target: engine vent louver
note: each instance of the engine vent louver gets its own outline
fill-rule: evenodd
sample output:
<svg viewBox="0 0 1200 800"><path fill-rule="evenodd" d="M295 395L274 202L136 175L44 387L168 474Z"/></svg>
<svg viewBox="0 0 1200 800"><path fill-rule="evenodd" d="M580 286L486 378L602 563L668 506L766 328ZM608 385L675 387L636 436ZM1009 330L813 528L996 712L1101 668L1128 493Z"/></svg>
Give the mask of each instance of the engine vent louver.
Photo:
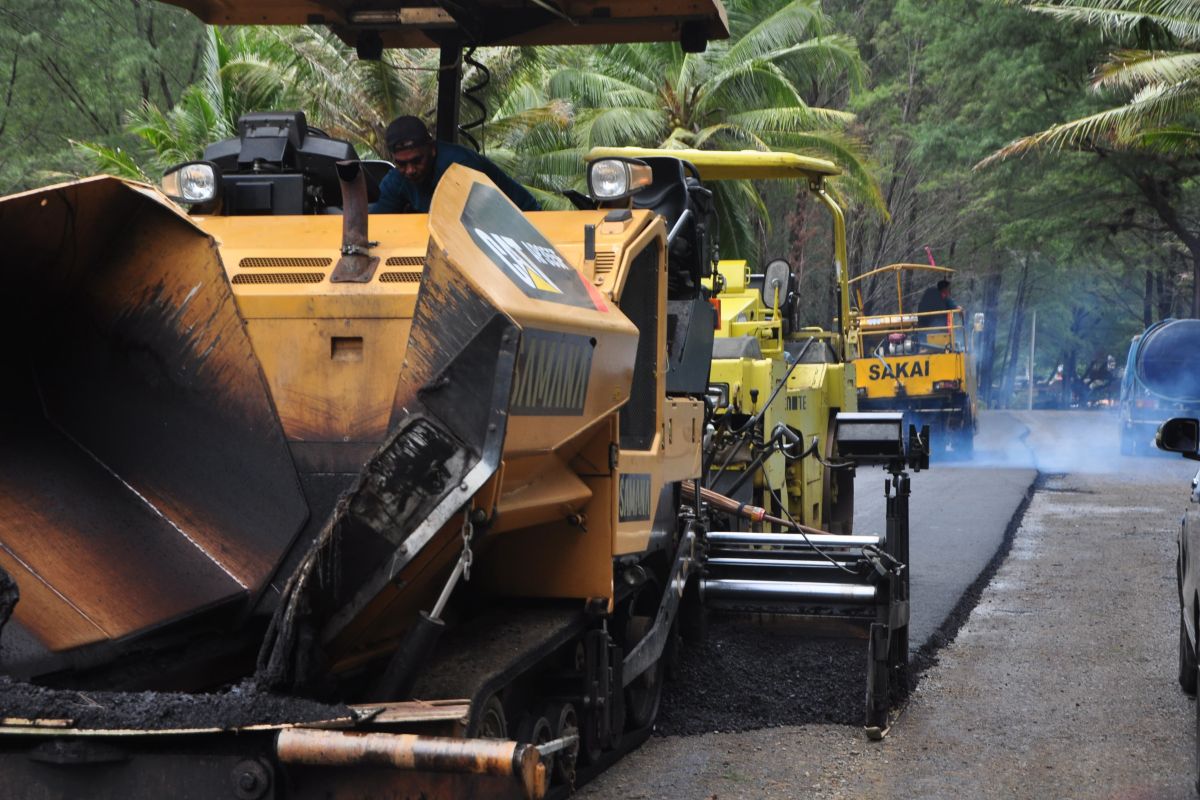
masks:
<svg viewBox="0 0 1200 800"><path fill-rule="evenodd" d="M378 281L382 283L391 283L395 282L406 283L415 283L420 282L422 273L415 271L388 271L380 274Z"/></svg>
<svg viewBox="0 0 1200 800"><path fill-rule="evenodd" d="M595 258L594 266L595 280L598 283L605 279L612 271L615 265L615 253L611 252L597 252Z"/></svg>
<svg viewBox="0 0 1200 800"><path fill-rule="evenodd" d="M387 258L384 266L397 266L420 267L424 266L424 258L420 256L395 256Z"/></svg>
<svg viewBox="0 0 1200 800"><path fill-rule="evenodd" d="M244 273L233 276L232 284L309 284L323 282L326 273L320 272L290 272L288 273L264 273L250 274Z"/></svg>
<svg viewBox="0 0 1200 800"><path fill-rule="evenodd" d="M238 268L328 268L331 264L333 259L326 257L293 257L287 258L265 257L248 257L240 260Z"/></svg>

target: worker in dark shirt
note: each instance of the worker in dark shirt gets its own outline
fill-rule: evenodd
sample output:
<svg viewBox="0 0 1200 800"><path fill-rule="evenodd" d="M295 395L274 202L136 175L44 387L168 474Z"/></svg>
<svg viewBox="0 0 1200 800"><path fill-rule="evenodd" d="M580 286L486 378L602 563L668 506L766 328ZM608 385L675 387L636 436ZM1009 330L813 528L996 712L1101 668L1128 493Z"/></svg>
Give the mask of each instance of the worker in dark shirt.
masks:
<svg viewBox="0 0 1200 800"><path fill-rule="evenodd" d="M950 284L949 280L942 279L934 286L927 288L921 297L917 309L919 314L944 310L952 310L956 308L954 301L950 298Z"/></svg>
<svg viewBox="0 0 1200 800"><path fill-rule="evenodd" d="M434 140L423 122L415 116L401 116L394 120L386 129L385 140L396 167L380 181L380 197L370 208L371 213L428 213L436 185L451 164L461 164L484 173L523 211L540 210L537 201L522 185L515 181L489 159L467 148L455 144Z"/></svg>
<svg viewBox="0 0 1200 800"><path fill-rule="evenodd" d="M931 332L927 329L941 327L944 323L948 332L953 323L949 313L944 319L932 312L955 310L957 306L950 296L950 280L942 279L934 286L927 288L920 298L918 306L918 328L925 329L918 338L922 342L926 342Z"/></svg>

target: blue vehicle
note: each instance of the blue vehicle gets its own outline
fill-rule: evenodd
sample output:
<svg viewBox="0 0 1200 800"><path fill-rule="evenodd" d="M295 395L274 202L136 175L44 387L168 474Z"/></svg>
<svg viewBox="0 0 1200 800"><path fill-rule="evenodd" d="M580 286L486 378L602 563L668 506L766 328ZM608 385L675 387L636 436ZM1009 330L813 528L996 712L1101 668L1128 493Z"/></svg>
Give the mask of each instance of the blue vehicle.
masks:
<svg viewBox="0 0 1200 800"><path fill-rule="evenodd" d="M1121 454L1130 455L1152 451L1156 432L1163 421L1173 417L1200 417L1200 320L1181 320L1167 319L1154 324L1132 339L1121 384L1119 405L1120 443Z"/></svg>

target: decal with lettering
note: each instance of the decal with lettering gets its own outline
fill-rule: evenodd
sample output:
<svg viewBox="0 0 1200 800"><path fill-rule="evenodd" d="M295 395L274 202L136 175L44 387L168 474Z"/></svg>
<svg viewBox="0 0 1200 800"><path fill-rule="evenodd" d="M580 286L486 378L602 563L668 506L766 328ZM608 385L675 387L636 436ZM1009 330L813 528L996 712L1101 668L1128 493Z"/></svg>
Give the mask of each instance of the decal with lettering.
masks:
<svg viewBox="0 0 1200 800"><path fill-rule="evenodd" d="M870 363L868 370L869 380L893 380L899 378L922 377L928 377L930 373L930 361L927 359L923 361L918 360L891 364Z"/></svg>
<svg viewBox="0 0 1200 800"><path fill-rule="evenodd" d="M581 274L568 264L551 244L498 189L486 184L474 183L461 216L461 223L475 243L505 275L529 297L577 307L608 311L593 288L589 286Z"/></svg>
<svg viewBox="0 0 1200 800"><path fill-rule="evenodd" d="M576 416L584 413L593 354L593 340L585 336L527 328L523 333L518 356L509 412L514 415L527 415Z"/></svg>
<svg viewBox="0 0 1200 800"><path fill-rule="evenodd" d="M647 474L621 474L619 481L618 516L620 522L643 520L649 520L651 516L650 500L651 496L651 476Z"/></svg>
<svg viewBox="0 0 1200 800"><path fill-rule="evenodd" d="M786 400L787 404L787 410L792 411L796 411L807 410L807 395L789 395Z"/></svg>

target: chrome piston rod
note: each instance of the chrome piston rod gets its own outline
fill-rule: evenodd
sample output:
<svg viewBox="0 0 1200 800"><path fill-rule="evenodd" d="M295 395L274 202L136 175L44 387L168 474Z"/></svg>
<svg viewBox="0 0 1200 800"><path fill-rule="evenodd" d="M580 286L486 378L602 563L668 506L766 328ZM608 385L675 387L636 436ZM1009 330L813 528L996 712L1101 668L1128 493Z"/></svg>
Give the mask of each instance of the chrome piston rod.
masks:
<svg viewBox="0 0 1200 800"><path fill-rule="evenodd" d="M854 562L840 561L835 563L825 560L764 557L760 554L764 551L748 551L740 555L711 557L706 561L709 569L736 568L765 569L775 571L782 569L808 569L821 570L852 569L856 566ZM786 551L785 555L795 554Z"/></svg>
<svg viewBox="0 0 1200 800"><path fill-rule="evenodd" d="M709 545L736 545L740 546L753 545L765 546L828 547L864 547L869 546L882 547L885 537L874 535L850 535L812 534L805 536L799 534L781 533L750 533L713 531L706 535Z"/></svg>
<svg viewBox="0 0 1200 800"><path fill-rule="evenodd" d="M801 602L806 601L829 601L845 603L869 603L875 601L877 592L875 587L870 585L816 582L727 579L708 579L701 582L701 592L706 600L769 601Z"/></svg>

